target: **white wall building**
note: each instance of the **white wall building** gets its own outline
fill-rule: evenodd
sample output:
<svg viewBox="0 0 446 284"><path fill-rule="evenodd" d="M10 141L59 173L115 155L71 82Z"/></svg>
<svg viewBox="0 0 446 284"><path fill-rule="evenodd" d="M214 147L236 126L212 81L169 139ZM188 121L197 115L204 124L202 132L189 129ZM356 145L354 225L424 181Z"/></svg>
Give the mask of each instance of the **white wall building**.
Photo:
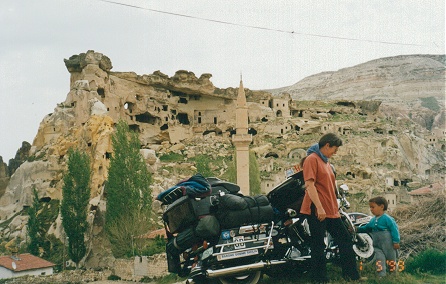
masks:
<svg viewBox="0 0 446 284"><path fill-rule="evenodd" d="M20 254L12 256L0 256L0 279L10 278L23 276L27 275L40 276L49 275L53 274L53 268L55 264L33 255L28 253L26 254Z"/></svg>

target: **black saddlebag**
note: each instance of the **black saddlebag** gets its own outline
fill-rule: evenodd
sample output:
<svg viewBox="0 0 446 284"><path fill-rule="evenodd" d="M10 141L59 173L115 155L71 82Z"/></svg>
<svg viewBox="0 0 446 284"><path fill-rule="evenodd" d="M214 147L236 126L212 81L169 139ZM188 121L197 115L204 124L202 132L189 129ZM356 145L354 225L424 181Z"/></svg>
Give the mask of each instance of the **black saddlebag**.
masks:
<svg viewBox="0 0 446 284"><path fill-rule="evenodd" d="M200 217L211 214L213 209L210 196L200 199L191 198L187 196L183 196L168 206L163 214L163 220L168 224L169 230L172 234L179 232L197 223Z"/></svg>
<svg viewBox="0 0 446 284"><path fill-rule="evenodd" d="M305 183L303 177L303 171L299 171L291 176L281 183L272 189L267 195L268 198L272 206L282 212L286 211L287 208L291 208L299 212L305 193Z"/></svg>
<svg viewBox="0 0 446 284"><path fill-rule="evenodd" d="M169 251L170 253L178 255L187 249L191 247L196 243L200 241L201 239L200 237L196 235L195 229L193 227L189 227L170 240L167 244L166 251Z"/></svg>
<svg viewBox="0 0 446 284"><path fill-rule="evenodd" d="M220 196L218 200L218 209L216 213L216 217L220 223L221 228L231 228L243 225L266 222L270 222L273 218L274 215L272 207L266 196L262 195L253 197L249 196L242 196L230 194L225 194L227 195Z"/></svg>
<svg viewBox="0 0 446 284"><path fill-rule="evenodd" d="M196 226L192 226L185 229L174 237L169 240L166 247L166 251L173 255L178 255L195 244L207 238L218 236L220 233L220 226L218 221L215 216L209 215L204 217L199 220Z"/></svg>
<svg viewBox="0 0 446 284"><path fill-rule="evenodd" d="M180 233L175 237L171 238L166 245L166 253L168 265L168 271L172 273L177 273L181 270L180 259L180 254L187 249L191 247L196 243L200 241L201 238L197 236L193 227L189 227Z"/></svg>

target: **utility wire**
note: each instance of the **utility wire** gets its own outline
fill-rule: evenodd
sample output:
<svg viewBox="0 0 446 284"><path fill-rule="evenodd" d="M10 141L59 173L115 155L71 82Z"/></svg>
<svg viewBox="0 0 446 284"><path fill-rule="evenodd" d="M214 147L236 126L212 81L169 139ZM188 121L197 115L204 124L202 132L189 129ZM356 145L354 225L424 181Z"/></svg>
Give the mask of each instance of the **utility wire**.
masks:
<svg viewBox="0 0 446 284"><path fill-rule="evenodd" d="M365 39L345 37L331 36L326 35L309 33L290 31L280 29L276 29L258 26L240 24L236 23L212 19L193 16L182 14L165 11L147 8L139 6L122 3L113 1L105 0L97 0L99 1L117 5L125 6L127 7L145 10L153 12L171 15L181 17L194 19L204 21L212 22L216 23L229 25L249 28L263 30L278 32L282 33L295 34L306 36L325 38L337 39L342 40L357 41L375 43L387 44L391 45L414 46L425 46L427 45L409 43L382 41L371 40Z"/></svg>

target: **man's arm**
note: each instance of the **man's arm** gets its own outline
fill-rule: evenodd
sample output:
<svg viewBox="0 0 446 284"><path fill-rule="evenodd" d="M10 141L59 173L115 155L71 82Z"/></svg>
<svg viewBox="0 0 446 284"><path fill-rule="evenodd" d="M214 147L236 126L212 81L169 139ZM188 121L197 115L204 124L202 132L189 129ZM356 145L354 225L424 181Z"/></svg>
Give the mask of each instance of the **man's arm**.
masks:
<svg viewBox="0 0 446 284"><path fill-rule="evenodd" d="M320 201L316 188L314 184L314 180L310 179L305 182L306 189L308 192L309 197L316 207L316 215L319 221L323 221L326 217L326 213Z"/></svg>

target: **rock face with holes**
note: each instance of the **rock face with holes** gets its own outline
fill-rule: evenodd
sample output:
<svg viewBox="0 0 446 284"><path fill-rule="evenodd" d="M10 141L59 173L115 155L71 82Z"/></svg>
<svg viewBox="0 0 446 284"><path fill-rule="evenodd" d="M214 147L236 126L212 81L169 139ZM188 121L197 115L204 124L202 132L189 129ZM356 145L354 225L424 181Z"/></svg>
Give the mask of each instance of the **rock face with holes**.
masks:
<svg viewBox="0 0 446 284"><path fill-rule="evenodd" d="M89 221L92 226L90 251L85 263L90 267L105 267L113 265L114 260L105 246L101 224L105 209L104 185L107 179L109 160L112 154L111 135L118 120L125 120L130 128L138 132L141 143L141 152L154 179L152 187L153 196L196 172L196 165L190 159L205 153L210 159L209 168L219 177L228 171L234 152L231 140L235 125L236 88L219 89L212 84L210 74L202 74L199 78L192 72L179 70L172 78L158 71L148 75L138 75L132 72L112 72L112 60L100 53L89 51L64 60L71 75L70 89L65 101L58 104L53 113L44 117L26 159L11 177L6 176L4 163L0 160L0 179L10 179L0 200L0 220L13 220L14 228L7 228L0 233L3 238L21 236L24 241L26 234L26 220L16 215L32 203L32 188L37 188L39 197L44 201L61 198L62 180L66 167L68 149L75 147L85 150L91 157L93 171ZM445 169L444 164L444 102L436 95L444 90L444 56L442 66L436 56L405 56L379 60L330 73L319 74L305 79L294 86L272 91L253 91L245 88L249 111L249 133L253 135L251 150L255 153L261 174L261 187L258 191L266 193L285 178L285 170L297 164L306 154L306 149L318 140L323 133L334 132L343 137L344 143L332 161L336 166L339 182L347 183L353 192L369 195L373 193L397 193L400 201L406 198L404 191L412 185L444 180ZM422 98L435 97L441 110L428 109L415 94L414 88L425 91ZM171 153L179 154L182 158L173 162L161 162L159 157ZM51 227L51 234L61 236L60 218ZM378 96L380 89L398 91L398 96L385 95ZM419 109L410 108L405 104L406 92L408 102ZM158 203L153 206L156 213L162 212ZM221 158L228 158L222 164L216 162ZM423 119L432 123L414 123ZM394 88L384 86L390 83ZM367 95L357 97L361 92Z"/></svg>
<svg viewBox="0 0 446 284"><path fill-rule="evenodd" d="M437 100L439 105L445 107L445 65L446 59L445 55L402 55L378 59L336 71L319 73L305 78L291 86L270 90L272 94L288 93L296 100L355 100L372 101L377 100L382 101L383 105L382 111L388 116L395 117L409 117L415 122L430 130L441 127L444 123L444 112L441 116L440 109L433 110L423 106L423 101L432 99Z"/></svg>

